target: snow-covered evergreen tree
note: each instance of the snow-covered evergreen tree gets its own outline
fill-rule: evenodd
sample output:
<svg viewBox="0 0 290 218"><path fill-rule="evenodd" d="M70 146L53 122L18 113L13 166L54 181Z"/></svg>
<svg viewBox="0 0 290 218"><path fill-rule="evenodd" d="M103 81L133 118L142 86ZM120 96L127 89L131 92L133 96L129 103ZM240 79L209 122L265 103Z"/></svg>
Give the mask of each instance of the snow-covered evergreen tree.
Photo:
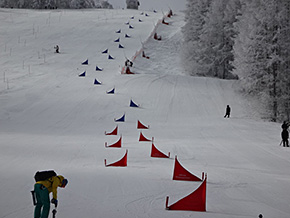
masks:
<svg viewBox="0 0 290 218"><path fill-rule="evenodd" d="M234 38L236 36L236 32L234 28L234 24L236 21L236 17L238 13L239 5L239 1L231 0L222 0L218 1L213 1L211 5L209 13L207 15L201 36L201 41L200 62L203 69L202 70L204 75L209 76L217 77L225 79L230 79L235 78L232 74L233 67L231 62L234 60L233 50Z"/></svg>
<svg viewBox="0 0 290 218"><path fill-rule="evenodd" d="M217 77L225 79L237 78L231 73L233 69L232 62L234 58L233 51L234 38L236 34L234 26L240 5L238 0L203 1L199 0L188 0L186 14L186 23L182 30L184 35L185 51L184 55L186 60L185 65L189 66L189 70L192 75L199 75Z"/></svg>
<svg viewBox="0 0 290 218"><path fill-rule="evenodd" d="M139 5L140 4L138 0L126 0L127 8L128 9L138 9Z"/></svg>
<svg viewBox="0 0 290 218"><path fill-rule="evenodd" d="M107 1L101 1L97 3L96 4L96 8L100 8L113 9L113 6Z"/></svg>
<svg viewBox="0 0 290 218"><path fill-rule="evenodd" d="M280 45L278 50L279 54L279 63L278 68L280 73L278 75L278 80L281 80L280 85L281 93L278 97L278 110L281 115L279 119L285 119L290 120L290 61L289 57L290 53L290 36L289 38L290 32L290 1L283 1L279 3L279 12L278 16L279 22L279 27L277 37Z"/></svg>
<svg viewBox="0 0 290 218"><path fill-rule="evenodd" d="M264 0L251 1L247 0L243 7L243 14L240 19L237 26L239 30L239 35L235 43L235 60L236 72L243 77L246 91L253 94L258 95L261 102L265 107L269 109L269 116L274 121L289 115L289 78L289 47L290 43L289 36L289 30L290 26L289 19L289 3L286 1Z"/></svg>
<svg viewBox="0 0 290 218"><path fill-rule="evenodd" d="M70 3L71 8L80 8L78 9L85 8L94 8L95 6L95 2L92 0L71 0L71 5Z"/></svg>
<svg viewBox="0 0 290 218"><path fill-rule="evenodd" d="M85 8L96 8L94 7L101 8L113 8L111 4L106 0L0 0L0 7L19 8L23 8L44 9L50 9L63 8L61 9L68 8L74 9Z"/></svg>
<svg viewBox="0 0 290 218"><path fill-rule="evenodd" d="M201 70L203 66L200 66L200 58L199 52L201 48L200 42L200 38L205 20L206 15L209 9L210 4L211 0L187 0L185 15L185 24L182 28L183 37L184 41L183 57L185 69L192 75L198 75L202 74Z"/></svg>

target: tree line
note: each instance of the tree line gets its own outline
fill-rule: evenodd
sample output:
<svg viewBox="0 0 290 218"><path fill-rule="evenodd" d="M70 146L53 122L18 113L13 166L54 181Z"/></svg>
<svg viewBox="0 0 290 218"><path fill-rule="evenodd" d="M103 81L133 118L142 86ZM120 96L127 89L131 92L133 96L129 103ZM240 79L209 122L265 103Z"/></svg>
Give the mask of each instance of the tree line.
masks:
<svg viewBox="0 0 290 218"><path fill-rule="evenodd" d="M93 8L109 8L109 9L113 8L111 4L106 0L0 0L0 7L9 8L17 8L38 9L59 9L57 8L66 9L72 9Z"/></svg>
<svg viewBox="0 0 290 218"><path fill-rule="evenodd" d="M267 111L268 118L273 121L277 121L283 119L289 120L290 98L290 71L289 67L290 39L290 0L220 0L216 1L212 0L187 0L187 5L185 13L185 24L182 30L184 38L184 59L186 70L192 75L217 77L224 79L240 79L243 85L244 91L250 95L257 96L261 103Z"/></svg>

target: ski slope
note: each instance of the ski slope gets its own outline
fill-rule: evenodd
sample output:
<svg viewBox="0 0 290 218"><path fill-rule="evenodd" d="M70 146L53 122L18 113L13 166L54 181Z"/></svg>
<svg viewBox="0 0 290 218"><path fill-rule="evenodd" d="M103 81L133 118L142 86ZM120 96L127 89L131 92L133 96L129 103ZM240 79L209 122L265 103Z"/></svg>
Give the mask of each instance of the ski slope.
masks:
<svg viewBox="0 0 290 218"><path fill-rule="evenodd" d="M30 193L34 186L33 174L39 170L53 169L70 180L68 186L58 192L59 203L57 217L158 218L194 217L199 218L226 218L257 217L261 212L265 217L290 218L290 170L289 148L280 147L280 124L266 122L258 118L254 105L239 93L239 82L187 76L181 65L180 57L182 36L180 30L183 23L183 14L178 12L171 18L166 19L171 25L157 24L163 16L162 12L145 12L130 10L58 10L52 11L0 9L0 202L0 218L33 218L33 208ZM194 191L200 183L196 182L172 181L175 154L185 168L199 177L203 171L208 174L207 191L207 212L177 211L165 211L165 197L170 196L169 205ZM165 153L170 152L170 159L150 158L151 142L138 142L140 130L135 129L138 119L150 128L141 132L148 138L154 137L154 144ZM126 57L131 59L143 47L150 60L137 55L132 70L135 75L120 75ZM128 149L128 167L105 167L104 159L111 163L121 158ZM105 141L109 144L116 142L122 134L122 148L104 148ZM232 107L231 119L223 119L227 103ZM149 37L155 27L163 40L157 41ZM112 131L117 124L119 129L118 136L107 136L103 133ZM124 123L113 122L124 114L126 119ZM128 107L131 99L138 104L139 108ZM60 47L60 54L55 54L53 48L57 43ZM114 59L109 61L108 54L101 54L106 48ZM95 78L101 81L102 85L94 85ZM115 95L106 94L114 87ZM80 64L88 58L89 65ZM86 77L78 77L86 70ZM135 28L128 28L127 21ZM96 66L104 71L95 71ZM132 37L125 39L125 33ZM120 43L113 42L120 37ZM119 43L125 48L118 48Z"/></svg>

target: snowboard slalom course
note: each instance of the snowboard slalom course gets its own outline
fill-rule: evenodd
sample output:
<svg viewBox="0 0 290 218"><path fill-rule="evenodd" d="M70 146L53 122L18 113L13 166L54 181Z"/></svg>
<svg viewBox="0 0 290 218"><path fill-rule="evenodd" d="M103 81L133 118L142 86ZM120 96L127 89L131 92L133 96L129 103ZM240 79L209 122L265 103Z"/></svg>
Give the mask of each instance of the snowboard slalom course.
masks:
<svg viewBox="0 0 290 218"><path fill-rule="evenodd" d="M176 12L172 17L166 19L169 25L159 24L156 28L163 40L157 41L151 37L156 24L163 18L163 13L145 12L130 10L32 10L0 9L0 18L0 84L0 218L28 218L34 215L30 192L34 184L33 177L36 171L52 169L69 179L68 187L58 190L59 203L57 217L78 218L82 217L131 218L174 218L178 217L215 218L256 218L261 212L265 217L289 218L290 214L290 157L290 149L279 146L281 125L260 120L252 103L239 93L239 81L232 81L188 76L183 69L180 58L182 43L181 27L184 23L184 14ZM170 157L177 156L187 170L199 176L203 171L208 175L206 187L206 212L165 210L166 196L170 196L170 204L183 198L199 187L201 182L177 181L172 180L174 158L150 158L152 142L138 142L140 130L136 129L136 123L139 119L151 127L141 131L146 136L153 137L160 151L170 152ZM126 58L131 59L142 48L150 58L144 58L141 53L135 57L131 75L121 74ZM127 167L105 167L104 158L110 164L124 156L128 149ZM105 148L104 142L117 142L122 135L122 149ZM103 133L111 129L118 124L118 135L107 136ZM227 103L232 107L232 113L229 119L223 118ZM128 105L131 99L138 102L139 108L133 108ZM114 96L105 93L113 87L117 88ZM55 54L53 48L57 43L60 47L60 54ZM95 78L103 82L100 86L94 85ZM121 122L115 122L123 115L127 117ZM86 72L86 77L78 78L81 72ZM102 71L96 71L96 65L101 66ZM88 65L80 64L88 58ZM108 54L115 58L109 61ZM135 28L128 28L127 22ZM113 41L120 38L119 44ZM102 54L107 48L109 53ZM120 42L124 48L118 47Z"/></svg>

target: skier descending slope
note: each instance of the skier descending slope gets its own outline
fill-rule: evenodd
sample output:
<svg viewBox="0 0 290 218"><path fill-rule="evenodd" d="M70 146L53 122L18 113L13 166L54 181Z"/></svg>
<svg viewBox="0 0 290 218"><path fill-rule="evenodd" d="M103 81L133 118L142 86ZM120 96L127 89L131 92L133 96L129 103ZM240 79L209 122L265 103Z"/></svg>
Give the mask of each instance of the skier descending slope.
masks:
<svg viewBox="0 0 290 218"><path fill-rule="evenodd" d="M225 117L229 118L230 117L231 109L229 105L227 105L226 110L226 115L225 113L224 118L227 118Z"/></svg>

